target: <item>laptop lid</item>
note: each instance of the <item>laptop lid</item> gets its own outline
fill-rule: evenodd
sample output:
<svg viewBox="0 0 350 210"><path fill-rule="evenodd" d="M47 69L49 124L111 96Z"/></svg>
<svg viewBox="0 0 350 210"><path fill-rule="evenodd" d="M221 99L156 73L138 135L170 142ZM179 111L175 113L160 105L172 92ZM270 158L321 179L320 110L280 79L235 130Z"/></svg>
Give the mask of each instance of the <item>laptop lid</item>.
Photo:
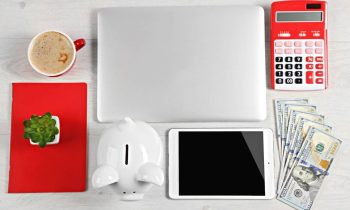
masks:
<svg viewBox="0 0 350 210"><path fill-rule="evenodd" d="M257 6L177 6L175 7L126 7L102 9L98 14L98 73L97 114L99 121L106 122L115 121L127 116L133 118L150 122L220 121L253 121L264 120L266 116L266 97L264 19L264 12L262 8Z"/></svg>

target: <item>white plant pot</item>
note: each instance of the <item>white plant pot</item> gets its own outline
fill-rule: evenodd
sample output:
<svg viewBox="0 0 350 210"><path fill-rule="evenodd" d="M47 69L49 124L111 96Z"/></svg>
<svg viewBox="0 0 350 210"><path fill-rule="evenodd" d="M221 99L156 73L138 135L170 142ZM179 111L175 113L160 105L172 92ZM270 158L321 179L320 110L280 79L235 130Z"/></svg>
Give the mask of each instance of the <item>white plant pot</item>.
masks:
<svg viewBox="0 0 350 210"><path fill-rule="evenodd" d="M59 142L60 134L60 122L58 117L56 116L52 116L52 119L56 120L56 126L59 130L59 132L55 137L55 138L52 142L48 142L47 145L51 145L60 143ZM30 143L33 145L39 145L39 143L32 142L31 138L30 141Z"/></svg>

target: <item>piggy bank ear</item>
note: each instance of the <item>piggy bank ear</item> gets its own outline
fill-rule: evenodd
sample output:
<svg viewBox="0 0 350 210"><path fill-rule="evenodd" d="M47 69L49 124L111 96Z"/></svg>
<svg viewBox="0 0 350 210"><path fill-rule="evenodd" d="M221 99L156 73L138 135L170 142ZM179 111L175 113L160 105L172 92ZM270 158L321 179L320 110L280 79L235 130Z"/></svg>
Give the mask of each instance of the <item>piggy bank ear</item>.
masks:
<svg viewBox="0 0 350 210"><path fill-rule="evenodd" d="M140 167L136 176L136 178L138 181L147 182L161 186L163 184L164 180L164 174L161 168L157 165L153 163L145 163Z"/></svg>
<svg viewBox="0 0 350 210"><path fill-rule="evenodd" d="M98 188L103 187L108 185L119 181L119 176L116 170L112 167L107 165L104 165L100 167L93 173L92 180L92 185L94 188Z"/></svg>

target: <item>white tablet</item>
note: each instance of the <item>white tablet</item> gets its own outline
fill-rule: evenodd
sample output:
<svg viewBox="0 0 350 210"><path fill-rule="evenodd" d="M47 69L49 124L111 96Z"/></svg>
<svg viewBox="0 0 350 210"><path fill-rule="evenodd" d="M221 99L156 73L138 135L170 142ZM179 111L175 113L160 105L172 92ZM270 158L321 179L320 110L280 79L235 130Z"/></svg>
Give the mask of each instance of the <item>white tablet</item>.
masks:
<svg viewBox="0 0 350 210"><path fill-rule="evenodd" d="M274 183L273 135L271 129L264 129L254 128L252 129L238 128L236 129L171 129L169 132L169 197L175 199L273 199L275 192Z"/></svg>

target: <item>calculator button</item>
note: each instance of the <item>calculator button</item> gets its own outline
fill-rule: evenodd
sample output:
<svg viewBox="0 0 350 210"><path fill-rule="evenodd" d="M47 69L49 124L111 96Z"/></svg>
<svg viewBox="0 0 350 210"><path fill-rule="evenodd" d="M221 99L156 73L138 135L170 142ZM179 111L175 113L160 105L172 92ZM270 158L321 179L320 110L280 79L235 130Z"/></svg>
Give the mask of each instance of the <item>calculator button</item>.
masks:
<svg viewBox="0 0 350 210"><path fill-rule="evenodd" d="M291 64L286 64L285 67L285 69L292 69L293 67L293 65Z"/></svg>
<svg viewBox="0 0 350 210"><path fill-rule="evenodd" d="M302 64L295 64L295 69L302 69Z"/></svg>
<svg viewBox="0 0 350 210"><path fill-rule="evenodd" d="M295 47L301 47L302 46L302 42L300 41L295 41L294 44Z"/></svg>
<svg viewBox="0 0 350 210"><path fill-rule="evenodd" d="M323 78L317 78L316 81L317 84L323 84Z"/></svg>
<svg viewBox="0 0 350 210"><path fill-rule="evenodd" d="M285 41L284 44L285 47L291 47L292 45L292 41Z"/></svg>
<svg viewBox="0 0 350 210"><path fill-rule="evenodd" d="M323 52L323 48L316 48L315 51L316 54L322 54Z"/></svg>
<svg viewBox="0 0 350 210"><path fill-rule="evenodd" d="M313 52L313 48L306 48L305 51L306 54L312 54Z"/></svg>
<svg viewBox="0 0 350 210"><path fill-rule="evenodd" d="M276 78L276 84L283 84L283 79L282 78L278 78L277 80Z"/></svg>
<svg viewBox="0 0 350 210"><path fill-rule="evenodd" d="M281 71L276 71L276 76L279 77L283 76L283 72Z"/></svg>
<svg viewBox="0 0 350 210"><path fill-rule="evenodd" d="M285 57L285 61L288 62L292 62L293 58L291 57Z"/></svg>
<svg viewBox="0 0 350 210"><path fill-rule="evenodd" d="M306 74L306 83L309 84L313 84L313 71L307 71Z"/></svg>
<svg viewBox="0 0 350 210"><path fill-rule="evenodd" d="M294 76L293 75L293 72L291 71L286 71L285 74L285 76L290 77Z"/></svg>
<svg viewBox="0 0 350 210"><path fill-rule="evenodd" d="M281 41L277 41L276 43L275 41L275 46L278 47L282 47L282 42Z"/></svg>
<svg viewBox="0 0 350 210"><path fill-rule="evenodd" d="M300 48L295 48L294 51L295 54L302 54L302 49Z"/></svg>
<svg viewBox="0 0 350 210"><path fill-rule="evenodd" d="M276 64L276 69L283 69L283 65L281 64Z"/></svg>
<svg viewBox="0 0 350 210"><path fill-rule="evenodd" d="M292 84L293 83L293 79L291 78L287 78L285 81L286 84Z"/></svg>
<svg viewBox="0 0 350 210"><path fill-rule="evenodd" d="M315 65L316 69L323 69L323 64L317 64Z"/></svg>
<svg viewBox="0 0 350 210"><path fill-rule="evenodd" d="M282 54L283 53L282 49L278 48L279 49L275 49L275 53L278 54Z"/></svg>
<svg viewBox="0 0 350 210"><path fill-rule="evenodd" d="M293 52L292 48L286 48L284 51L285 54L292 54Z"/></svg>
<svg viewBox="0 0 350 210"><path fill-rule="evenodd" d="M313 41L306 41L305 44L306 47L313 47Z"/></svg>
<svg viewBox="0 0 350 210"><path fill-rule="evenodd" d="M313 69L313 64L306 64L306 69Z"/></svg>
<svg viewBox="0 0 350 210"><path fill-rule="evenodd" d="M298 84L302 84L302 79L301 78L297 78L296 80L295 78L295 83Z"/></svg>
<svg viewBox="0 0 350 210"><path fill-rule="evenodd" d="M316 41L315 44L316 47L322 47L323 46L323 42L321 41Z"/></svg>
<svg viewBox="0 0 350 210"><path fill-rule="evenodd" d="M322 77L320 76L323 76L323 71L316 71L315 75L316 73L316 76Z"/></svg>
<svg viewBox="0 0 350 210"><path fill-rule="evenodd" d="M317 57L315 57L316 62L323 62L323 57L319 56Z"/></svg>
<svg viewBox="0 0 350 210"><path fill-rule="evenodd" d="M314 58L311 56L307 56L306 58L306 62L313 62Z"/></svg>
<svg viewBox="0 0 350 210"><path fill-rule="evenodd" d="M297 77L301 77L302 75L302 71L295 71L295 76Z"/></svg>
<svg viewBox="0 0 350 210"><path fill-rule="evenodd" d="M276 57L275 60L277 62L283 62L283 57Z"/></svg>
<svg viewBox="0 0 350 210"><path fill-rule="evenodd" d="M296 57L295 58L295 62L302 62L302 57L298 56Z"/></svg>

